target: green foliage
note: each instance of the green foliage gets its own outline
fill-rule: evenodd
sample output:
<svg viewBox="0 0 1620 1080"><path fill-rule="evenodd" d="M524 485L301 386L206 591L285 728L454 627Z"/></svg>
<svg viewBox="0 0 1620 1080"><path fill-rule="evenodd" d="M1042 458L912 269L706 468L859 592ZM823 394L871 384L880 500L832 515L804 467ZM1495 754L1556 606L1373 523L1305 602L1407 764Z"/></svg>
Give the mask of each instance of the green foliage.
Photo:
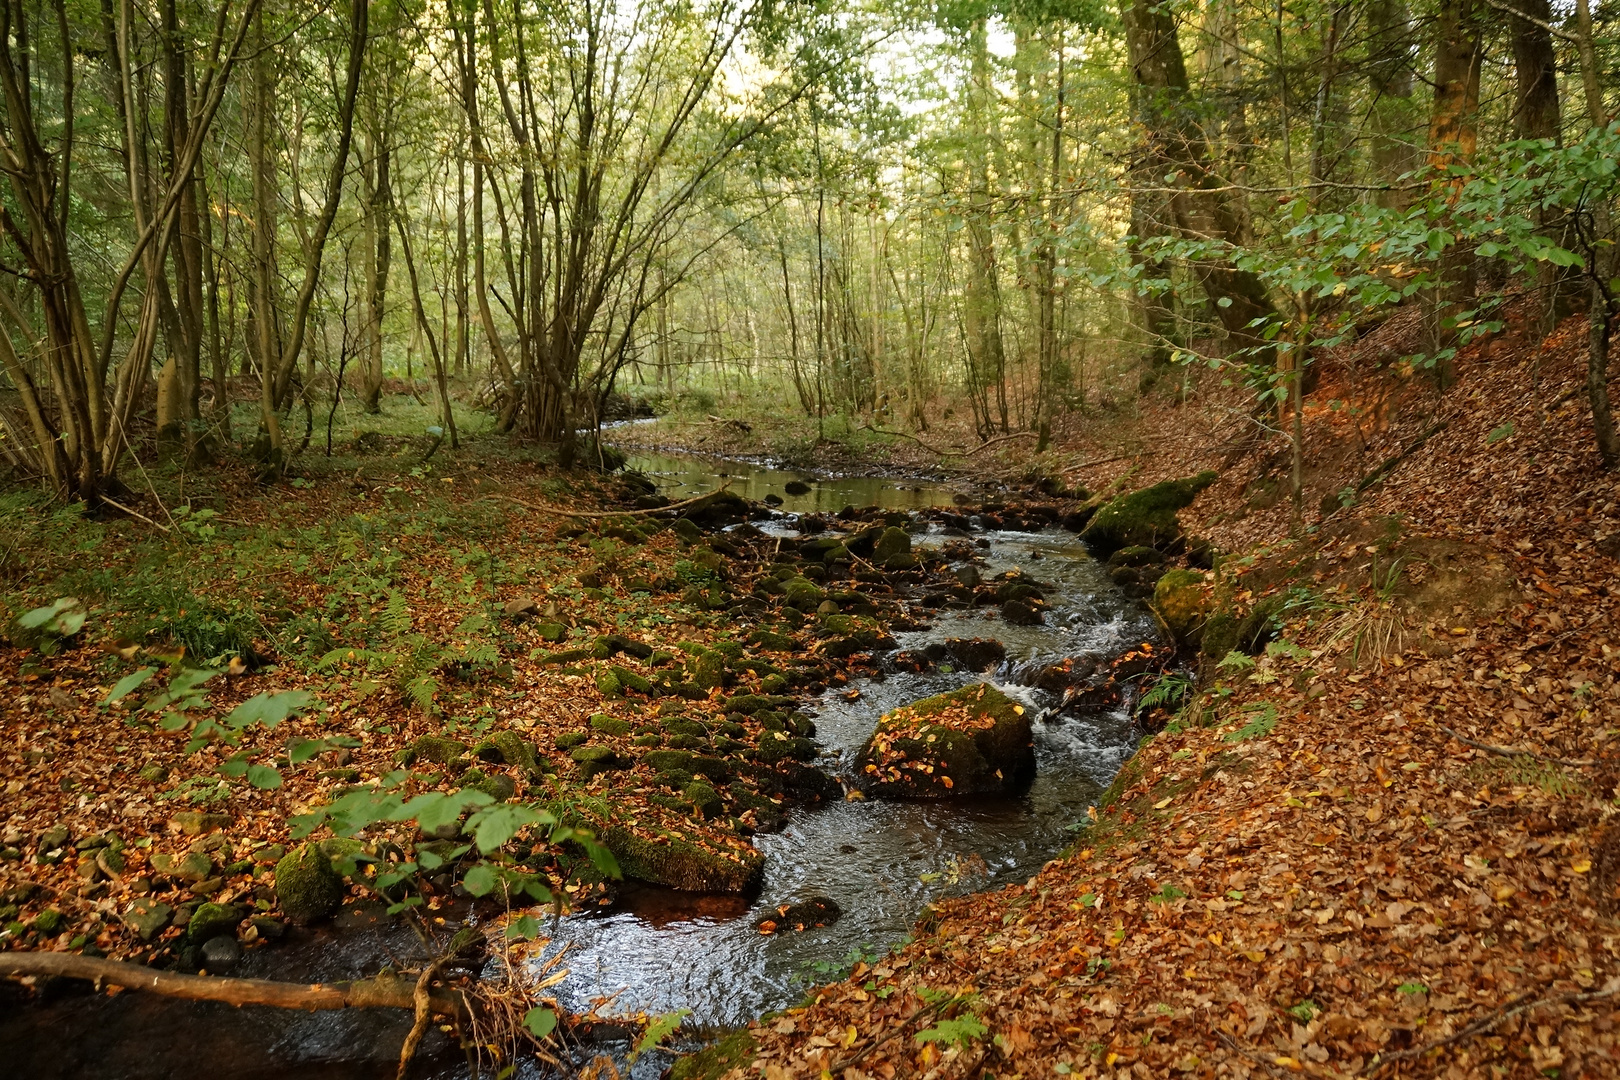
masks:
<svg viewBox="0 0 1620 1080"><path fill-rule="evenodd" d="M85 624L87 613L81 600L73 597L63 597L46 606L30 610L17 618L16 623L23 633L18 636L46 655L54 654L67 640L77 635Z"/></svg>
<svg viewBox="0 0 1620 1080"><path fill-rule="evenodd" d="M974 1040L983 1037L989 1029L973 1011L964 1011L955 1018L938 1020L930 1027L918 1033L914 1038L919 1045L930 1042L934 1042L964 1047Z"/></svg>
<svg viewBox="0 0 1620 1080"><path fill-rule="evenodd" d="M1224 741L1234 743L1266 736L1274 729L1278 718L1278 712L1275 705L1265 702L1245 706L1244 712L1252 718L1237 730L1225 736Z"/></svg>
<svg viewBox="0 0 1620 1080"><path fill-rule="evenodd" d="M686 1016L690 1015L691 1011L683 1008L671 1012L659 1015L649 1020L643 1034L627 1057L628 1062L633 1063L642 1055L656 1048L659 1043L678 1029Z"/></svg>

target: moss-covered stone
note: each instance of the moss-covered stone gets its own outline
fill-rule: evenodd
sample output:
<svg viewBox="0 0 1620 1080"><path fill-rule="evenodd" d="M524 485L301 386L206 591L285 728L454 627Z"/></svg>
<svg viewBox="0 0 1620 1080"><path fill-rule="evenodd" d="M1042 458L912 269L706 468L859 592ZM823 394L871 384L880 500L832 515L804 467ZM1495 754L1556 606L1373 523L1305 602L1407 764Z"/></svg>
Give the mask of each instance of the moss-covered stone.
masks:
<svg viewBox="0 0 1620 1080"><path fill-rule="evenodd" d="M925 699L886 714L856 759L858 778L869 795L900 798L939 798L977 794L1003 794L1015 791L1033 778L1035 767L1031 722L1023 707L989 684L979 684Z"/></svg>
<svg viewBox="0 0 1620 1080"><path fill-rule="evenodd" d="M682 794L697 812L704 818L715 818L724 814L724 805L718 793L712 785L699 781L694 781L684 788Z"/></svg>
<svg viewBox="0 0 1620 1080"><path fill-rule="evenodd" d="M187 939L189 944L200 945L214 937L227 935L234 936L236 927L243 917L243 911L235 905L207 902L198 906L187 925Z"/></svg>
<svg viewBox="0 0 1620 1080"><path fill-rule="evenodd" d="M460 777L459 781L464 790L476 790L488 795L497 802L505 802L516 794L516 786L511 777L502 772L487 775L482 769L470 768Z"/></svg>
<svg viewBox="0 0 1620 1080"><path fill-rule="evenodd" d="M274 886L278 903L283 913L294 923L305 924L329 916L341 903L344 893L343 880L332 867L330 858L318 845L305 843L288 854L275 866Z"/></svg>
<svg viewBox="0 0 1620 1080"><path fill-rule="evenodd" d="M589 719L590 726L597 731L610 736L621 737L630 735L633 729L631 724L627 721L610 715L598 713L592 715Z"/></svg>
<svg viewBox="0 0 1620 1080"><path fill-rule="evenodd" d="M784 595L788 605L800 611L809 612L815 610L826 597L824 590L805 577L795 577L784 582Z"/></svg>
<svg viewBox="0 0 1620 1080"><path fill-rule="evenodd" d="M624 768L625 764L611 748L597 745L586 745L573 750L569 756L577 766L581 777L587 779L603 772Z"/></svg>
<svg viewBox="0 0 1620 1080"><path fill-rule="evenodd" d="M534 631L541 639L549 643L555 643L563 641L567 635L567 628L562 623L553 621L545 621L535 624Z"/></svg>
<svg viewBox="0 0 1620 1080"><path fill-rule="evenodd" d="M790 737L780 732L768 732L760 739L756 755L759 761L769 764L787 760L811 761L817 756L817 750L814 743L802 737Z"/></svg>
<svg viewBox="0 0 1620 1080"><path fill-rule="evenodd" d="M1140 567L1164 562L1164 555L1155 548L1141 545L1135 545L1122 548L1114 552L1108 557L1107 564L1111 567Z"/></svg>
<svg viewBox="0 0 1620 1080"><path fill-rule="evenodd" d="M1198 494L1215 482L1217 473L1206 471L1191 477L1167 481L1119 497L1101 506L1080 536L1096 554L1110 554L1120 549L1133 546L1155 547L1180 535L1177 513L1192 503Z"/></svg>
<svg viewBox="0 0 1620 1080"><path fill-rule="evenodd" d="M875 540L872 551L873 561L881 563L894 555L911 553L912 548L912 540L910 535L905 529L896 527L886 527Z"/></svg>
<svg viewBox="0 0 1620 1080"><path fill-rule="evenodd" d="M646 825L633 829L623 825L611 825L604 831L602 838L626 876L687 891L731 893L747 893L757 888L763 877L763 856L745 847L718 849L678 830Z"/></svg>
<svg viewBox="0 0 1620 1080"><path fill-rule="evenodd" d="M725 1036L715 1043L695 1053L678 1058L669 1068L668 1080L717 1080L734 1069L747 1066L757 1049L757 1040L749 1030L743 1029Z"/></svg>
<svg viewBox="0 0 1620 1080"><path fill-rule="evenodd" d="M449 765L459 760L469 751L467 744L449 737L437 735L423 735L416 739L400 752L397 758L399 763L407 766L419 761L442 765Z"/></svg>
<svg viewBox="0 0 1620 1080"><path fill-rule="evenodd" d="M1210 590L1203 575L1193 570L1175 569L1167 572L1156 582L1153 600L1153 606L1179 643L1188 646L1199 645L1212 602Z"/></svg>
<svg viewBox="0 0 1620 1080"><path fill-rule="evenodd" d="M589 742L589 735L584 732L572 732L557 736L555 743L556 748L560 751L567 751Z"/></svg>
<svg viewBox="0 0 1620 1080"><path fill-rule="evenodd" d="M515 731L506 730L495 733L479 743L473 749L474 756L483 761L491 763L501 763L521 769L530 781L538 780L544 772L534 746Z"/></svg>

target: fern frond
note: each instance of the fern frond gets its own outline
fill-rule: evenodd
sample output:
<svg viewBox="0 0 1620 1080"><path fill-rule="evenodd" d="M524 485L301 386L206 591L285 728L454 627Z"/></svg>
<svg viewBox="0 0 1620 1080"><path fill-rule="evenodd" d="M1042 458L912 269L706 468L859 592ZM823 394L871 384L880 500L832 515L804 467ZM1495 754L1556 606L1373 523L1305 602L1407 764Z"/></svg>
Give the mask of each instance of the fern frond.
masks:
<svg viewBox="0 0 1620 1080"><path fill-rule="evenodd" d="M411 630L411 618L407 601L402 593L395 589L390 595L383 617L383 625L386 632L396 638L406 635Z"/></svg>

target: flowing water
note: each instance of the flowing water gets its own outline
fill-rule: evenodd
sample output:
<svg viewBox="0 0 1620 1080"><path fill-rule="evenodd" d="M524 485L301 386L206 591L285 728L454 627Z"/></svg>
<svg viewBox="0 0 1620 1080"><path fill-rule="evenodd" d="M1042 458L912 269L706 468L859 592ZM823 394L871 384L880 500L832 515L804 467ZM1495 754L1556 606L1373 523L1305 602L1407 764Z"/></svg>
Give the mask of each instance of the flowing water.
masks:
<svg viewBox="0 0 1620 1080"><path fill-rule="evenodd" d="M1044 665L1081 654L1113 655L1155 634L1152 619L1140 605L1125 598L1070 533L977 532L985 577L1017 567L1050 586L1046 626L1012 627L984 609L937 611L928 628L896 634L902 650L954 638L996 638L1006 646L1007 660L989 674L951 671L947 663L924 673L892 672L857 681L811 704L827 771L844 775L883 711L984 678L1026 703L1035 718L1037 778L1022 797L949 802L851 801L792 810L785 830L755 838L766 859L765 883L758 898L700 896L652 886L628 885L613 909L546 925L571 975L553 991L566 1008L582 1010L611 997L610 1013L690 1011L686 1031L714 1031L791 1003L854 950L884 950L905 938L924 907L936 898L1025 880L1069 843L1088 808L1134 748L1133 724L1123 712L1060 717L1048 695L1024 682ZM351 1077L387 1075L409 1018L365 1012L308 1015L173 1002L127 994L114 998L82 996L44 1006L0 1005L0 1056L24 1068L17 1075L138 1078L185 1075L188 1061L218 1076ZM731 490L755 500L771 493L783 499L779 519L761 526L792 536L796 513L836 511L847 505L910 509L952 505L956 491L941 484L871 477L824 479L748 464L638 453L630 461L673 497L687 497L731 480ZM295 932L291 944L250 952L241 974L302 980L356 977L419 951L398 927L381 922L369 927ZM813 896L831 897L844 912L833 926L762 936L754 923L775 907ZM412 1075L466 1076L468 1069L445 1047ZM648 1054L632 1071L639 1080L654 1077L668 1059ZM913 537L917 547L943 544L948 537L935 525ZM43 1047L40 1038L52 1029L72 1046ZM809 494L788 495L786 483L808 483Z"/></svg>

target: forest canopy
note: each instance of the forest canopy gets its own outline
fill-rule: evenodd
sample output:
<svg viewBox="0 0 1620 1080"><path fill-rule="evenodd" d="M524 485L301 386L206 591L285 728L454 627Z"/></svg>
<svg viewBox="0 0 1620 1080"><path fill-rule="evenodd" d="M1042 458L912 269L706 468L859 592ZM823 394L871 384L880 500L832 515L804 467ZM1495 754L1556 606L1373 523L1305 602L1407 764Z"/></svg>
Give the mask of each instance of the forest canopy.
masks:
<svg viewBox="0 0 1620 1080"><path fill-rule="evenodd" d="M1224 369L1279 411L1308 391L1313 351L1348 340L1401 304L1422 308L1425 348L1398 361L1445 384L1458 346L1495 328L1502 303L1531 296L1546 327L1574 309L1592 311L1591 405L1604 460L1617 456L1604 376L1614 295L1612 255L1617 133L1608 106L1614 12L1589 0L1454 0L940 3L730 0L378 0L326 5L295 0L5 0L0 5L0 271L0 452L11 471L73 499L115 498L133 455L247 453L268 481L281 478L338 399L375 412L391 379L426 380L454 445L453 396L489 410L499 431L563 449L610 414L618 392L662 397L743 386L815 418L863 414L924 431L945 410L969 414L980 438L1026 430L1044 441L1054 419L1136 391L1191 363Z"/></svg>

